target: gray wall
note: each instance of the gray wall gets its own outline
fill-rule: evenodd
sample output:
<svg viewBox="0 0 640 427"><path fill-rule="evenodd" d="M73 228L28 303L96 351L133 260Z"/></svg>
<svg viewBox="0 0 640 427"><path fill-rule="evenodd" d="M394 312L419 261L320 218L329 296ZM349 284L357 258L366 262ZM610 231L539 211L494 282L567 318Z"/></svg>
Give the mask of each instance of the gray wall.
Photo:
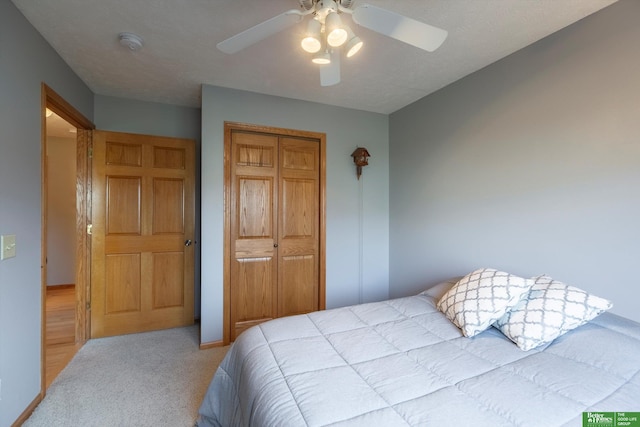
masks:
<svg viewBox="0 0 640 427"><path fill-rule="evenodd" d="M201 134L200 109L196 108L157 103L100 95L96 94L94 100L94 111L95 117L94 122L97 129L112 131L194 139L198 149Z"/></svg>
<svg viewBox="0 0 640 427"><path fill-rule="evenodd" d="M326 161L327 226L326 235L326 303L328 308L368 301L381 300L388 296L388 117L389 116L204 85L202 96L202 300L201 338L204 343L222 340L223 280L223 165L224 120L326 133L327 150ZM372 156L360 180L356 180L355 169L351 154L358 145L367 147Z"/></svg>
<svg viewBox="0 0 640 427"><path fill-rule="evenodd" d="M45 82L89 119L93 119L93 94L34 29L10 1L0 1L0 234L16 234L17 256L0 262L0 376L1 382L0 427L10 426L36 397L41 388L41 227L41 82Z"/></svg>
<svg viewBox="0 0 640 427"><path fill-rule="evenodd" d="M191 139L195 140L196 152L196 241L200 241L200 160L201 146L200 142L201 130L201 109L156 103L99 95L94 96L94 122L97 129L112 131ZM195 244L195 271L194 314L197 319L200 315L200 255L201 245Z"/></svg>
<svg viewBox="0 0 640 427"><path fill-rule="evenodd" d="M414 293L443 279L464 274L484 265L526 276L546 273L556 278L613 300L613 311L640 322L640 286L636 270L640 254L640 57L638 53L640 1L622 1L390 115L390 295L397 296Z"/></svg>

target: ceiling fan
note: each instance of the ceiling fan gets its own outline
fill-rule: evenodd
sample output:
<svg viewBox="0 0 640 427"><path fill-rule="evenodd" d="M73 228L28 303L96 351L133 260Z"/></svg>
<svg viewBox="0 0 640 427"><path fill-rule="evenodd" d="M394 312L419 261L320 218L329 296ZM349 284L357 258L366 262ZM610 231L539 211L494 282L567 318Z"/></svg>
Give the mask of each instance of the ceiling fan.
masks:
<svg viewBox="0 0 640 427"><path fill-rule="evenodd" d="M379 7L367 4L353 7L353 0L298 0L301 9L291 9L231 37L217 44L217 48L223 52L232 54L286 29L302 21L306 16L311 15L305 36L301 42L302 48L313 55L311 60L319 65L321 86L331 86L340 82L340 58L343 49L347 58L355 55L364 43L354 33L350 27L342 22L341 15L350 15L354 23L384 35L430 52L436 50L444 41L448 35L447 31Z"/></svg>

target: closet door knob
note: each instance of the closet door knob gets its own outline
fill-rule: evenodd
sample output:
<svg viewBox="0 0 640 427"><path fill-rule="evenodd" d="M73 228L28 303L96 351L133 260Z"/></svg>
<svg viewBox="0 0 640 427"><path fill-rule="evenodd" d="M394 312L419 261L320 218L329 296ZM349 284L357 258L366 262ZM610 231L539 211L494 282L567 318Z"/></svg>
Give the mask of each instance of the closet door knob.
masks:
<svg viewBox="0 0 640 427"><path fill-rule="evenodd" d="M274 243L273 247L276 248L278 247L278 244L276 243Z"/></svg>

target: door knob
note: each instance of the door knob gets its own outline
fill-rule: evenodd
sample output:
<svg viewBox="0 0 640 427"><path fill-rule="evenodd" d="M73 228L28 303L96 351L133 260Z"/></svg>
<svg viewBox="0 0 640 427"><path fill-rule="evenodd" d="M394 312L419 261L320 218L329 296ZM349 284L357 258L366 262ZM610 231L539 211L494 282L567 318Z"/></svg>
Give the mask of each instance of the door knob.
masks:
<svg viewBox="0 0 640 427"><path fill-rule="evenodd" d="M274 243L273 247L276 248L278 247L278 244L276 243Z"/></svg>
<svg viewBox="0 0 640 427"><path fill-rule="evenodd" d="M184 243L185 246L187 247L191 245L192 243L193 242L189 239L187 239Z"/></svg>

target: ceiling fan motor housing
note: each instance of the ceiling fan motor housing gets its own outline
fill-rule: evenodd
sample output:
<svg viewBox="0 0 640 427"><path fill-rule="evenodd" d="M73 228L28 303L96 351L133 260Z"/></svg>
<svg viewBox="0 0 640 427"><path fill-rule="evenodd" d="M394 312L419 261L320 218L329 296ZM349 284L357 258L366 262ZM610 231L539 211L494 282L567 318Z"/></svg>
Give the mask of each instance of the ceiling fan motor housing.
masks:
<svg viewBox="0 0 640 427"><path fill-rule="evenodd" d="M318 0L315 6L316 10L315 14L317 19L322 23L324 23L326 18L329 14L333 12L338 13L338 9L336 1L332 0Z"/></svg>
<svg viewBox="0 0 640 427"><path fill-rule="evenodd" d="M322 0L299 0L300 5L303 10L310 10L316 8L316 4L322 2ZM353 0L336 0L336 3L340 5L341 7L346 8L351 8L352 4L353 4Z"/></svg>

